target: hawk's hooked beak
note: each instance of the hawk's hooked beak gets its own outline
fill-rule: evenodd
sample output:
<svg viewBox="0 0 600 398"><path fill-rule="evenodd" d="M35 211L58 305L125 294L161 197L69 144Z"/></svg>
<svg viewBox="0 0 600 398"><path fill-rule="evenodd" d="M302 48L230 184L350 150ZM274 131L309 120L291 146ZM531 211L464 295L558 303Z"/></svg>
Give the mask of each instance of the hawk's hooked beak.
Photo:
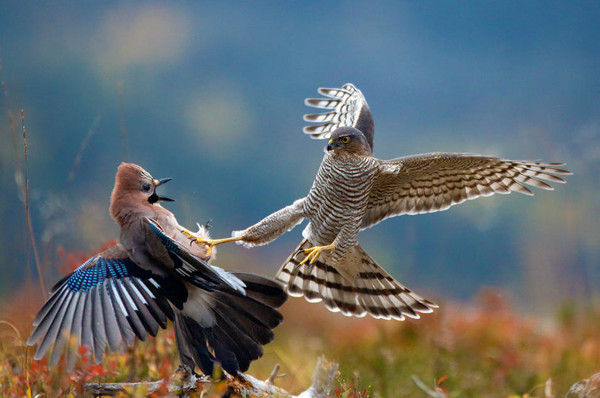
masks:
<svg viewBox="0 0 600 398"><path fill-rule="evenodd" d="M172 178L164 178L162 179L154 179L153 181L155 188L155 190L149 199L150 203L154 203L162 201L167 201L171 202L175 200L167 197L157 195L156 191L156 187L157 187L166 183L172 180Z"/></svg>
<svg viewBox="0 0 600 398"><path fill-rule="evenodd" d="M329 151L330 151L336 147L333 142L333 139L330 139L326 148L328 152Z"/></svg>

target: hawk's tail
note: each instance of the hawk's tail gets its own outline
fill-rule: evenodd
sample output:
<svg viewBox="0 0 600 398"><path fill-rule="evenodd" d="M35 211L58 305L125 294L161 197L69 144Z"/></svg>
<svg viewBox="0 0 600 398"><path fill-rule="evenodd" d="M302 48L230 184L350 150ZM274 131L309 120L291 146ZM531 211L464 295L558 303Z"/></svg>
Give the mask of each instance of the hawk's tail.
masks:
<svg viewBox="0 0 600 398"><path fill-rule="evenodd" d="M417 319L420 313L429 313L439 306L414 293L393 278L365 253L363 249L357 245L354 252L358 256L359 270L355 277L351 279L342 275L333 267L325 263L322 256L312 265L298 265L305 258L304 254L295 254L300 250L309 248L312 246L305 238L284 264L278 272L276 278L284 283L289 294L296 297L304 296L308 302L316 302L323 301L328 309L335 312L341 312L345 315L361 317L369 314L375 318L403 320L407 317Z"/></svg>

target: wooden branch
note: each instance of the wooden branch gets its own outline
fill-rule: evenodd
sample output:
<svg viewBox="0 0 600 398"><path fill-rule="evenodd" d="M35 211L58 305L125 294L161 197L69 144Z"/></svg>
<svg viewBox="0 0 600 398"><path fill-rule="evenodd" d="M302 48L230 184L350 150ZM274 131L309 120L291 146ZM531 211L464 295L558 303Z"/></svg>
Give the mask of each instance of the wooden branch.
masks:
<svg viewBox="0 0 600 398"><path fill-rule="evenodd" d="M181 397L188 397L190 392L200 391L204 389L204 385L209 385L213 383L208 376L194 374L188 366L184 365L180 365L173 376L166 380L162 380L151 382L104 383L89 383L85 385L85 390L95 397L108 396L113 396L120 392L138 392L142 391L149 394L163 389L173 394L177 394Z"/></svg>
<svg viewBox="0 0 600 398"><path fill-rule="evenodd" d="M278 364L277 363L274 367L274 368L270 375L267 379L266 382L273 384L274 384L275 378L279 376L278 373L280 369L280 365Z"/></svg>
<svg viewBox="0 0 600 398"><path fill-rule="evenodd" d="M600 373L596 373L589 378L580 381L572 385L564 398L586 398L597 397L600 390Z"/></svg>
<svg viewBox="0 0 600 398"><path fill-rule="evenodd" d="M120 392L150 393L163 391L183 397L189 397L192 392L199 392L206 391L216 384L224 382L229 392L234 396L272 396L284 398L326 398L333 387L334 380L338 367L336 363L326 361L324 357L320 357L317 362L311 387L297 396L293 396L282 388L275 386L273 382L278 375L279 365L276 365L268 379L264 381L257 379L250 375L241 373L236 377L229 376L223 381L214 381L208 376L194 374L189 367L181 364L171 378L152 382L116 383L90 383L85 385L85 390L94 397L113 396Z"/></svg>
<svg viewBox="0 0 600 398"><path fill-rule="evenodd" d="M338 364L333 362L328 362L322 355L318 360L313 377L313 381L311 387L296 397L299 398L326 398L333 387L334 381L338 368Z"/></svg>

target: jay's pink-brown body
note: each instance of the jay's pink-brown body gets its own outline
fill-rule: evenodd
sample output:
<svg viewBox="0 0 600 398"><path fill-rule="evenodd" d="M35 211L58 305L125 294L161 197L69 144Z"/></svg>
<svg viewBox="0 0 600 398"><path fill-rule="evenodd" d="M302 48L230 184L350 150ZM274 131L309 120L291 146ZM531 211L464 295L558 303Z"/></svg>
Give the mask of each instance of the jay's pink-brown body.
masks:
<svg viewBox="0 0 600 398"><path fill-rule="evenodd" d="M278 282L249 273L231 273L207 263L207 247L203 245L189 245L187 238L182 232L187 230L179 225L173 214L161 206L161 202L172 200L157 194L155 189L171 179L155 179L141 167L134 164L123 163L119 167L111 197L110 214L121 228L120 243L93 257L72 273L57 283L50 298L39 312L34 321L34 330L27 345L40 344L33 358L40 359L51 349L50 364L56 364L65 351L69 369L74 365L78 345L85 345L89 347L97 362L101 362L106 347L113 351L120 346L132 344L135 338L144 339L149 335L155 336L160 328L166 328L168 318L174 322L177 345L182 362L192 368L197 366L206 374L212 374L214 363L218 362L230 375L247 369L250 362L262 356L262 346L273 339L273 330L283 319L276 309L288 298ZM207 230L200 228L199 234L208 236Z"/></svg>

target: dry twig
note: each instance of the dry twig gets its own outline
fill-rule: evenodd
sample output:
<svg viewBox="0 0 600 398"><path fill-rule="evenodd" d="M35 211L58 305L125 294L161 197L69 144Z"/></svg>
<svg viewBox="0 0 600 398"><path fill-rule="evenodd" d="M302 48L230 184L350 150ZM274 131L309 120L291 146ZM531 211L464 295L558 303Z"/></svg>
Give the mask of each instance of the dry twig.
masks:
<svg viewBox="0 0 600 398"><path fill-rule="evenodd" d="M205 391L218 383L225 383L228 396L246 396L292 398L326 398L331 390L338 367L336 363L328 362L322 356L317 362L312 385L298 396L294 396L283 389L275 386L273 382L279 370L279 365L276 365L273 371L267 380L263 381L246 374L241 374L236 377L228 377L222 381L215 382L207 376L194 374L187 366L181 365L170 379L151 382L123 383L92 383L86 384L85 389L95 397L104 396L113 396L120 392L133 391L143 391L149 394L165 388L169 393L178 395L180 397L189 397L191 393Z"/></svg>

